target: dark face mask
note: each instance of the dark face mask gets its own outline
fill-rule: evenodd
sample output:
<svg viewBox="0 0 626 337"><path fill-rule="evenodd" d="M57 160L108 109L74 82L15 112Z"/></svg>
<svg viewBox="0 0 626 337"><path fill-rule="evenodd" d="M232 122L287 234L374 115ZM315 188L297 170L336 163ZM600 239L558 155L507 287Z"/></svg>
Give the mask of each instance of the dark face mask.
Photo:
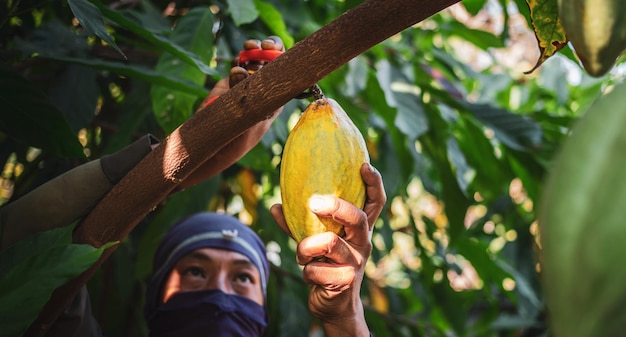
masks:
<svg viewBox="0 0 626 337"><path fill-rule="evenodd" d="M219 290L204 290L202 291L183 292L175 294L164 304L159 307L148 323L150 331L150 337L200 337L204 336L219 337L261 337L267 324L265 310L261 305L245 297L236 295L229 295Z"/></svg>

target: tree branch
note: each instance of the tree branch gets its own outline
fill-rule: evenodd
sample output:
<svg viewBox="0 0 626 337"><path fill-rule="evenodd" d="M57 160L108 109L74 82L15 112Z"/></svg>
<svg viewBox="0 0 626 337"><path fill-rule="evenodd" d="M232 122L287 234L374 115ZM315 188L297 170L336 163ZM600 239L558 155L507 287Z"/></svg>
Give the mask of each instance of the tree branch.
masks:
<svg viewBox="0 0 626 337"><path fill-rule="evenodd" d="M235 137L257 123L270 117L275 110L353 58L384 40L454 4L460 0L370 0L350 10L308 37L297 43L289 50L254 74L231 89L212 104L198 112L176 130L121 180L104 198L84 220L75 232L75 241L99 247L107 242L123 240L140 221L175 189L180 182ZM26 336L43 336L50 327L72 300L80 288L116 248L106 250L98 262L83 274L56 290L36 321L32 324Z"/></svg>

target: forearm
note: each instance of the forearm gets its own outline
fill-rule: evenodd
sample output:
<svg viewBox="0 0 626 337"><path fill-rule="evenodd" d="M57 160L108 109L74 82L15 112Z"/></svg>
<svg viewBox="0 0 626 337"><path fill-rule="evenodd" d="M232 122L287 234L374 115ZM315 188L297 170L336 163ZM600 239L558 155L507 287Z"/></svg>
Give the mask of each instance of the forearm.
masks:
<svg viewBox="0 0 626 337"><path fill-rule="evenodd" d="M251 149L258 144L261 139L281 110L277 110L272 118L261 122L247 130L229 143L212 157L207 160L204 164L193 172L180 184L179 189L184 189L206 180L220 173L235 163L240 159Z"/></svg>
<svg viewBox="0 0 626 337"><path fill-rule="evenodd" d="M82 165L63 174L37 188L26 195L0 209L0 223L3 229L1 247L4 249L26 237L36 233L67 225L74 221L82 215L87 213L95 204L112 186L102 171L100 161L96 160Z"/></svg>
<svg viewBox="0 0 626 337"><path fill-rule="evenodd" d="M36 233L68 225L87 214L115 184L151 150L150 144L155 141L151 136L146 136L117 153L84 164L69 171L53 179L38 187L26 195L0 208L0 250L5 249L20 240Z"/></svg>

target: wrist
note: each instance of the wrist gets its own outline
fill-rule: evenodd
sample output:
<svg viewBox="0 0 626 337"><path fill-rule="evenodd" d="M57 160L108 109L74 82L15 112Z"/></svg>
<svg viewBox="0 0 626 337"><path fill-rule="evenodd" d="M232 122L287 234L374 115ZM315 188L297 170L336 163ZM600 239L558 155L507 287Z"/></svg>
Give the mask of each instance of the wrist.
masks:
<svg viewBox="0 0 626 337"><path fill-rule="evenodd" d="M369 337L370 333L366 322L364 317L363 316L359 317L355 317L351 319L347 319L332 321L333 322L322 321L322 325L324 332L324 337L354 336L352 337Z"/></svg>
<svg viewBox="0 0 626 337"><path fill-rule="evenodd" d="M355 306L353 314L346 316L341 316L334 319L321 319L322 326L326 337L343 336L366 337L370 337L370 334L364 314L363 307L359 298L358 303L359 305Z"/></svg>

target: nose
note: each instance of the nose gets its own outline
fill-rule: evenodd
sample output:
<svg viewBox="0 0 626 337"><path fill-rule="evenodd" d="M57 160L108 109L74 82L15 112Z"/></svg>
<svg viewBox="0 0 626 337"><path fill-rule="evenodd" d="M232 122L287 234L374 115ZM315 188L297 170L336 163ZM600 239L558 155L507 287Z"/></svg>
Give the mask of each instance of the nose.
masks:
<svg viewBox="0 0 626 337"><path fill-rule="evenodd" d="M205 288L207 290L220 290L225 293L230 294L232 293L232 289L229 284L227 276L223 273L219 273L212 275L207 281Z"/></svg>

